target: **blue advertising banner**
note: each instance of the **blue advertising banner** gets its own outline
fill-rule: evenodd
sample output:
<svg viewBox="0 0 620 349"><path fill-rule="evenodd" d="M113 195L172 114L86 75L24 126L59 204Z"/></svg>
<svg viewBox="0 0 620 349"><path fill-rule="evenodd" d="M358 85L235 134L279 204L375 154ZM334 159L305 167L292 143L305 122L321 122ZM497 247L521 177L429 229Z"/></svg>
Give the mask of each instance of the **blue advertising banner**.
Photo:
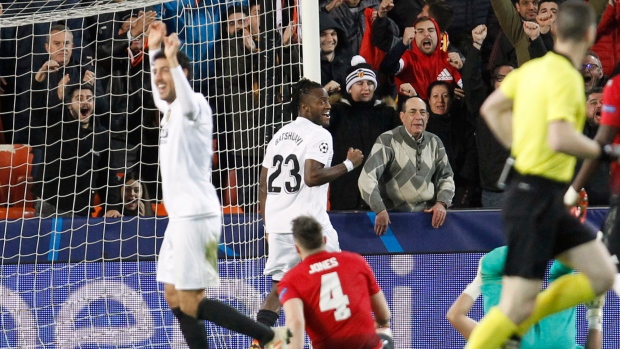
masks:
<svg viewBox="0 0 620 349"><path fill-rule="evenodd" d="M167 223L167 219L69 219L5 221L5 237L0 242L2 254L0 268L0 322L2 326L0 348L68 349L73 348L182 348L183 339L173 316L166 306L160 287L155 280L156 257ZM331 220L339 235L342 248L363 254L373 269L389 303L393 316L392 327L397 348L463 348L464 341L445 319L445 313L464 288L474 277L479 257L485 252L502 244L501 219L498 211L450 211L445 225L439 229L430 228L430 216L422 213L391 214L391 229L385 236L377 237L372 230L374 215L367 213L331 213ZM262 274L265 261L262 225L255 215L227 215L220 250L221 287L209 291L209 296L223 300L250 316L254 316L271 284ZM604 348L617 348L620 341L620 301L611 292L605 305L603 321ZM250 339L208 324L207 329L213 348L248 348ZM587 328L583 308L578 309L578 339L583 345ZM592 224L600 225L607 211L595 208L587 214ZM472 318L479 319L483 314L479 300L472 311Z"/></svg>
<svg viewBox="0 0 620 349"><path fill-rule="evenodd" d="M182 336L173 315L167 308L159 285L155 281L155 261L139 262L102 262L7 265L0 267L0 301L2 328L0 348L60 349L83 348L111 349L116 348L184 348ZM392 324L396 347L400 349L427 348L463 348L464 341L445 319L445 314L452 302L475 275L479 253L438 254L366 256L367 260L375 272L377 279L385 294L393 315ZM223 300L250 316L254 316L270 283L261 274L264 263L263 258L232 263L220 262L221 287L209 291L209 296ZM604 348L616 348L620 340L620 319L618 298L610 293L604 311ZM250 339L209 324L207 330L213 348L249 348ZM579 308L578 325L579 342L584 343L587 326L583 309ZM478 320L482 314L481 301L477 301L471 316Z"/></svg>

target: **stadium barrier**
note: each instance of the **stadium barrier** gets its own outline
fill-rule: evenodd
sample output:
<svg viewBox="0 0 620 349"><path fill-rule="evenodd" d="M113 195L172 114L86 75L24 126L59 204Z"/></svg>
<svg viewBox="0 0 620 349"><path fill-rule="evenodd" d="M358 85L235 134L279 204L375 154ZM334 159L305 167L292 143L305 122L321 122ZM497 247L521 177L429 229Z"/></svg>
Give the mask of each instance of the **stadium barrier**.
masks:
<svg viewBox="0 0 620 349"><path fill-rule="evenodd" d="M161 243L167 220L161 218L135 219L104 219L58 218L45 220L24 220L6 221L5 239L1 241L3 263L0 267L0 305L2 309L3 335L0 339L0 348L72 348L76 347L119 348L131 347L150 348L176 348L183 340L173 315L167 310L160 286L155 282L156 253ZM445 319L445 314L451 303L474 276L478 260L482 253L502 244L500 217L498 211L450 211L444 227L437 229L430 228L430 215L422 213L391 213L391 230L382 237L377 237L372 230L372 213L330 213L331 220L339 235L342 248L363 254L373 269L390 305L393 315L392 327L397 348L463 348L464 341ZM260 276L266 259L251 257L263 255L263 239L259 239L252 248L240 248L233 241L243 238L241 229L234 229L247 219L246 215L227 215L220 251L221 288L209 290L210 296L224 299L248 315L255 314L270 285L268 279ZM603 313L604 348L617 348L620 341L620 315L618 298L611 292ZM249 346L249 339L233 335L211 336L212 347L240 348ZM583 307L578 307L578 339L583 345L587 328ZM598 227L606 214L605 209L591 209L588 214L589 221ZM474 319L481 318L482 308L479 300L472 311Z"/></svg>

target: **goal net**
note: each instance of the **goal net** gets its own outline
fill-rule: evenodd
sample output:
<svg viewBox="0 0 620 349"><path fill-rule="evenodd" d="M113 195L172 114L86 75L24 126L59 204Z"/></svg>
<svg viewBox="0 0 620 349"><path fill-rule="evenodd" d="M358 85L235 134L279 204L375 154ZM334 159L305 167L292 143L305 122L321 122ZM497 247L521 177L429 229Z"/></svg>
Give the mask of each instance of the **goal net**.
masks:
<svg viewBox="0 0 620 349"><path fill-rule="evenodd" d="M192 61L191 81L195 91L202 92L213 110L215 156L211 176L221 198L225 218L219 263L222 287L208 291L210 296L225 301L253 318L271 285L262 275L265 259L262 225L258 212L258 175L266 143L277 129L292 119L287 110L292 85L302 74L300 9L296 0L273 1L185 0L166 2L160 0L24 1L1 1L0 32L0 246L2 253L0 268L0 348L182 348L184 339L163 298L162 288L155 281L156 258L167 223L158 167L159 115L151 95L146 23L159 19L182 39L182 49ZM208 324L211 348L248 348L250 339Z"/></svg>

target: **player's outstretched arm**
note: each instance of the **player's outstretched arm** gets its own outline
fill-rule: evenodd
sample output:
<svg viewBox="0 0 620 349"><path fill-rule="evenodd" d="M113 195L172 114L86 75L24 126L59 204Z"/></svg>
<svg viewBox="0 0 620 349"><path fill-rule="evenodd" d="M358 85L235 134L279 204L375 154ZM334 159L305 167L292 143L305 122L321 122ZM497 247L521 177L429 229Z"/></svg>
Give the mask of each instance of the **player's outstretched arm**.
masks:
<svg viewBox="0 0 620 349"><path fill-rule="evenodd" d="M468 315L475 301L471 296L465 293L461 293L451 306L446 315L447 319L454 328L467 340L478 323Z"/></svg>
<svg viewBox="0 0 620 349"><path fill-rule="evenodd" d="M160 111L164 112L167 107L167 103L161 99L155 80L154 68L155 62L154 58L157 53L161 50L161 45L166 34L166 27L164 23L160 21L156 21L150 25L148 41L150 64L152 93L154 101L156 106Z"/></svg>
<svg viewBox="0 0 620 349"><path fill-rule="evenodd" d="M332 181L337 178L359 166L362 162L364 157L361 151L362 150L350 148L347 154L347 160L340 164L330 167L326 167L320 162L315 160L309 159L305 161L304 176L304 180L307 186L311 187L315 186L319 186Z"/></svg>
<svg viewBox="0 0 620 349"><path fill-rule="evenodd" d="M286 320L286 326L291 330L292 334L291 341L288 345L288 349L303 349L304 345L304 333L305 323L302 300L298 298L293 298L286 301L283 306Z"/></svg>
<svg viewBox="0 0 620 349"><path fill-rule="evenodd" d="M371 296L371 307L373 311L376 323L378 328L389 328L390 325L391 313L388 306L387 301L383 292L381 290L375 294Z"/></svg>
<svg viewBox="0 0 620 349"><path fill-rule="evenodd" d="M175 32L164 38L164 42L165 46L164 51L170 65L170 71L174 81L176 97L179 101L179 105L183 116L191 120L196 120L200 112L200 107L193 89L189 82L188 71L180 67L177 57L181 44L180 40Z"/></svg>
<svg viewBox="0 0 620 349"><path fill-rule="evenodd" d="M476 276L454 302L451 306L446 315L447 319L454 328L467 340L478 323L468 315L475 301L481 293L482 278L481 275L481 269L482 257L479 262Z"/></svg>
<svg viewBox="0 0 620 349"><path fill-rule="evenodd" d="M601 155L602 150L600 144L588 138L584 135L575 131L572 124L563 120L557 120L549 123L548 126L547 141L549 146L553 151L568 154L582 159L597 158Z"/></svg>

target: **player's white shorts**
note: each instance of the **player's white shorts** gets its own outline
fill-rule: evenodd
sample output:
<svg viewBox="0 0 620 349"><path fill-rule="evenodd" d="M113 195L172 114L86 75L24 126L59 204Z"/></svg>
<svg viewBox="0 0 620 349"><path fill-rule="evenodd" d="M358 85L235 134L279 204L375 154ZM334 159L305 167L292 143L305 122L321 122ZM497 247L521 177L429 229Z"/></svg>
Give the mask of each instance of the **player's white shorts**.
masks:
<svg viewBox="0 0 620 349"><path fill-rule="evenodd" d="M221 231L221 215L211 217L202 217L169 221L165 232L164 239L159 254L156 278L158 282L174 285L177 290L196 290L211 287L218 287L220 283L217 262L218 247Z"/></svg>
<svg viewBox="0 0 620 349"><path fill-rule="evenodd" d="M294 241L292 232L283 234L269 234L268 239L268 257L263 274L272 276L272 281L279 281L283 278L284 274L300 262L300 258L295 248ZM332 252L338 252L340 250L337 232L333 228L329 230L323 230L326 237L326 250Z"/></svg>

